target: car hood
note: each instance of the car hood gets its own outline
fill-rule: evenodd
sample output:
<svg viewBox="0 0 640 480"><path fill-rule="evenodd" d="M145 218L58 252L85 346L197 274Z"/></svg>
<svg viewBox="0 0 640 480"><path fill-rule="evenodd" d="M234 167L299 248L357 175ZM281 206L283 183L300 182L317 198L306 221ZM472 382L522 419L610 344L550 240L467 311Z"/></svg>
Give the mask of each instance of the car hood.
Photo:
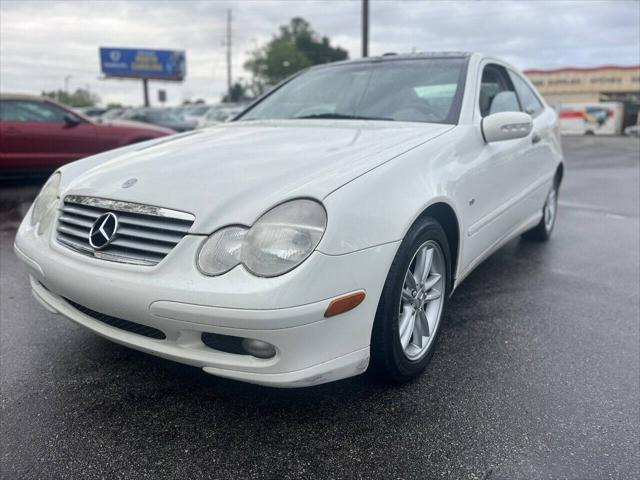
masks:
<svg viewBox="0 0 640 480"><path fill-rule="evenodd" d="M453 128L449 125L397 122L302 120L228 122L206 130L188 133L93 157L69 165L67 179L63 170L63 194L85 195L153 205L193 213L196 217L192 233L209 233L222 226L230 224L251 224L268 209L285 200L298 197L309 197L321 200L331 192L375 167ZM129 188L124 188L124 182L134 177L138 181Z"/></svg>

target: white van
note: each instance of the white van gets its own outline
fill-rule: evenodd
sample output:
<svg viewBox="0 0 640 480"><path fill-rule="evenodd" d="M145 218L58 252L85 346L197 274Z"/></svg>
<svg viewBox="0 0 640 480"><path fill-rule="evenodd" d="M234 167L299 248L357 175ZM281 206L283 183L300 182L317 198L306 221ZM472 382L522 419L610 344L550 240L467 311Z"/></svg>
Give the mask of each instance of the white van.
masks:
<svg viewBox="0 0 640 480"><path fill-rule="evenodd" d="M604 102L600 103L564 103L561 108L560 115L560 128L561 134L570 135L619 135L622 133L623 117L623 104L619 102Z"/></svg>

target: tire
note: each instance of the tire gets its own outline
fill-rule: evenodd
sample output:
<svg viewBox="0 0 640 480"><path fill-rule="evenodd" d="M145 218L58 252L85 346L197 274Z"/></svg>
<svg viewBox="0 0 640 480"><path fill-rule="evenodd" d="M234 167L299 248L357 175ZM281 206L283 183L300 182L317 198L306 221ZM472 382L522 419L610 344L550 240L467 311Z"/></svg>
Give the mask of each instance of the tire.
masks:
<svg viewBox="0 0 640 480"><path fill-rule="evenodd" d="M548 194L542 209L542 218L538 225L524 233L521 237L527 240L539 242L545 242L549 240L553 231L556 222L558 206L559 183L557 179Z"/></svg>
<svg viewBox="0 0 640 480"><path fill-rule="evenodd" d="M437 342L451 289L451 265L450 250L446 235L442 227L435 219L427 217L413 225L402 242L390 268L379 303L373 327L371 347L371 373L386 382L399 383L407 382L421 374L431 360ZM414 284L416 289L405 288L412 283L408 275L420 276L419 265L428 263L431 255L431 267L423 278L422 286ZM407 342L407 333L410 326L412 331ZM413 308L413 328L410 321ZM424 322L428 324L428 332L425 331ZM422 322L416 323L415 318L419 318ZM420 311L424 311L425 316L421 316ZM439 293L439 298L433 298Z"/></svg>

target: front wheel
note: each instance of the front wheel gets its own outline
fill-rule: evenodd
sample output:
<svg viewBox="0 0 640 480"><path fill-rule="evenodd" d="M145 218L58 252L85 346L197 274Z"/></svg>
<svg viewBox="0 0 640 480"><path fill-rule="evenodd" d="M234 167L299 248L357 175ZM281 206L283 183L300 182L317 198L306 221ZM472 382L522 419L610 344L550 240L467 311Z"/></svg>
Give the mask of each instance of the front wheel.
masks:
<svg viewBox="0 0 640 480"><path fill-rule="evenodd" d="M400 383L410 380L417 376L425 369L433 354L450 291L451 268L450 251L446 235L440 224L432 218L427 218L412 227L404 239L392 264L382 293L373 327L371 351L373 372L387 380Z"/></svg>
<svg viewBox="0 0 640 480"><path fill-rule="evenodd" d="M555 182L548 194L543 207L543 215L539 224L535 227L522 235L524 239L535 241L546 241L550 238L555 225L558 207L558 182Z"/></svg>

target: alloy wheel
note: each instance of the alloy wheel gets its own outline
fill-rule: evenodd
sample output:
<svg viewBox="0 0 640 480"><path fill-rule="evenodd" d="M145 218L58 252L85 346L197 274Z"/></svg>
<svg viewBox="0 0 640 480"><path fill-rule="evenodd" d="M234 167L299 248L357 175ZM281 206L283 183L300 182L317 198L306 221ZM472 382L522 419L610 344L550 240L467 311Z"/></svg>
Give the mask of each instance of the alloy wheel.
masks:
<svg viewBox="0 0 640 480"><path fill-rule="evenodd" d="M544 222L546 231L550 232L554 224L557 210L557 196L556 189L554 186L549 193L544 207Z"/></svg>
<svg viewBox="0 0 640 480"><path fill-rule="evenodd" d="M428 350L436 334L442 312L446 289L446 271L444 255L441 248L437 242L429 240L417 249L406 273L400 300L398 325L400 342L404 353L408 359L415 361L420 359Z"/></svg>

